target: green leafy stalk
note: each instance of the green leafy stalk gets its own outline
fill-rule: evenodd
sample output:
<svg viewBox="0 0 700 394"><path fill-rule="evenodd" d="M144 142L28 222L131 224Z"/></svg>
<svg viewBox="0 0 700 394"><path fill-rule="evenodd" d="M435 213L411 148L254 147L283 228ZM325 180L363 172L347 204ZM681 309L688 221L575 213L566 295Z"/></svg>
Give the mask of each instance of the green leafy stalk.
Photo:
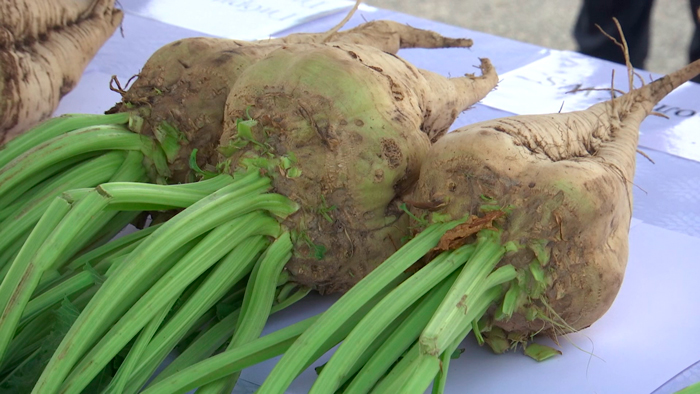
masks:
<svg viewBox="0 0 700 394"><path fill-rule="evenodd" d="M83 271L74 275L70 278L59 283L59 284L38 296L30 300L25 307L21 318L21 322L27 321L48 308L64 299L64 298L87 288L95 284L95 278L93 273L87 271Z"/></svg>
<svg viewBox="0 0 700 394"><path fill-rule="evenodd" d="M434 378L441 368L440 358L431 355L421 354L419 352L417 359L413 362L415 366L410 368L411 372L408 376L402 376L403 383L398 392L409 394L421 394L425 392Z"/></svg>
<svg viewBox="0 0 700 394"><path fill-rule="evenodd" d="M420 353L419 341L415 341L403 356L393 367L390 371L376 386L372 391L372 393L381 394L400 393L404 382L413 374L414 374L417 366L415 362L419 359Z"/></svg>
<svg viewBox="0 0 700 394"><path fill-rule="evenodd" d="M102 155L98 153L88 153L81 155L75 156L55 164L50 167L27 178L21 183L0 198L0 207L4 207L0 210L0 220L4 220L17 213L20 207L37 198L40 194L49 192L52 184L66 173L70 172L74 172L74 167L82 166L86 162ZM118 156L123 155L123 152L114 152Z"/></svg>
<svg viewBox="0 0 700 394"><path fill-rule="evenodd" d="M394 366L389 374L378 384L372 393L397 393L409 392L413 388L406 385L407 381L423 393L439 371L440 359L442 355L427 354L422 351L420 341L417 341L400 361ZM468 307L467 320L471 321L483 315L491 304L497 300L502 293L500 287L491 287L483 293L473 298ZM471 323L460 328L460 332L450 345L459 344L471 330ZM455 351L450 348L450 355ZM437 364L438 368L434 369Z"/></svg>
<svg viewBox="0 0 700 394"><path fill-rule="evenodd" d="M258 234L272 236L277 236L280 230L278 222L262 212L253 212L222 225L213 230L144 294L138 300L82 359L66 379L61 388L63 392L81 392L108 362L146 325L153 315L184 290L191 283L239 243L248 237ZM93 326L84 325L82 330L77 325L76 336L80 338L90 334L81 334L80 331L91 333ZM117 277L116 273L103 284L102 288L106 288L112 279ZM138 261L132 261L129 265L142 264ZM124 269L125 275L129 275L130 270ZM102 298L110 294L102 293Z"/></svg>
<svg viewBox="0 0 700 394"><path fill-rule="evenodd" d="M225 316L222 320L215 324L200 336L189 346L152 381L152 386L164 379L198 362L204 360L214 354L216 350L221 348L226 341L230 339L233 334L240 312L240 307ZM310 288L303 288L272 307L271 313L275 313L288 307L303 298L310 292Z"/></svg>
<svg viewBox="0 0 700 394"><path fill-rule="evenodd" d="M261 346L268 341L278 343L277 335L281 335L286 329L281 330L205 360L189 368L184 369L160 381L161 375L155 380L159 383L154 383L152 388L147 389L144 393L175 393L184 392L179 389L165 385L166 381L174 381L186 391L192 388L201 386L252 365L278 355L288 350L292 342L296 343L301 339L297 337L283 345L272 354L266 353L258 358L242 363L240 354L249 354L247 349ZM342 340L356 325L388 292L404 276L401 276L379 291L368 301L350 316L346 318L344 324L328 336L322 339L322 344L315 348L313 353L305 365L300 368L305 369L313 362ZM308 291L300 289L298 297L289 297L299 299ZM282 308L281 303L272 308L273 313ZM177 362L188 354L189 348L182 356L174 361ZM182 366L189 360L184 360L178 365ZM302 331L307 332L309 327L305 326ZM218 328L224 321L213 327ZM217 365L207 364L214 361ZM310 319L316 320L317 316Z"/></svg>
<svg viewBox="0 0 700 394"><path fill-rule="evenodd" d="M226 350L231 350L260 336L269 316L275 297L275 290L277 286L276 279L282 272L285 265L291 256L293 246L289 233L285 232L267 249L253 270L250 280L251 284L246 289L241 314L242 318L238 320L235 333ZM239 374L235 373L231 376L200 388L201 393L230 393L237 382Z"/></svg>
<svg viewBox="0 0 700 394"><path fill-rule="evenodd" d="M31 231L27 230L16 239L15 242L5 248L0 254L0 281L5 278L11 266L11 262L15 260L19 253L19 252L31 233Z"/></svg>
<svg viewBox="0 0 700 394"><path fill-rule="evenodd" d="M197 289L168 321L150 342L129 380L128 388L123 389L124 394L137 392L177 344L186 334L197 318L211 308L230 289L251 271L258 256L269 243L264 236L255 236L239 244L221 260L207 276Z"/></svg>
<svg viewBox="0 0 700 394"><path fill-rule="evenodd" d="M71 261L66 267L69 270L75 270L87 264L93 264L121 250L139 242L156 230L161 225L154 225L143 229L121 237L90 251Z"/></svg>
<svg viewBox="0 0 700 394"><path fill-rule="evenodd" d="M130 375L135 368L138 361L142 356L153 337L177 300L177 296L175 296L151 319L141 331L130 350L124 362L120 365L119 369L107 388L106 393L123 394Z"/></svg>
<svg viewBox="0 0 700 394"><path fill-rule="evenodd" d="M233 179L228 175L217 177L219 182L203 183L199 189L187 188L180 185L161 185L127 182L112 182L96 187L100 192L110 198L109 210L131 210L142 211L181 208L186 208L219 189L231 183Z"/></svg>
<svg viewBox="0 0 700 394"><path fill-rule="evenodd" d="M51 313L52 321L48 324L50 328L50 333L41 339L40 347L27 358L13 373L3 385L7 392L14 393L25 393L29 392L34 384L45 364L47 359L52 355L61 339L78 316L79 312L76 307L69 302L63 301L61 307Z"/></svg>
<svg viewBox="0 0 700 394"><path fill-rule="evenodd" d="M299 341L290 349L275 367L262 386L260 391L264 393L278 393L282 394L292 381L305 367L322 348L327 338L330 337L344 325L346 321L376 295L390 286L413 264L435 246L444 233L458 224L457 221L444 224L434 225L426 229L390 257L381 265L351 289L323 314L319 320L303 334Z"/></svg>
<svg viewBox="0 0 700 394"><path fill-rule="evenodd" d="M476 250L462 270L459 277L427 326L421 335L420 340L422 353L431 354L437 356L443 352L459 333L465 324L470 324L472 319L466 320L467 304L472 296L476 296L475 292L494 268L506 251L505 247L500 244L500 233L490 230L482 230L479 234Z"/></svg>
<svg viewBox="0 0 700 394"><path fill-rule="evenodd" d="M57 197L49 207L46 214L41 218L36 229L32 232L0 285L0 309L2 313L0 317L0 360L4 360L5 351L9 342L15 334L15 330L26 304L41 276L41 267L36 265L41 263L33 260L34 254L49 237L52 231L61 221L70 209L70 204Z"/></svg>
<svg viewBox="0 0 700 394"><path fill-rule="evenodd" d="M137 297L145 292L144 283L150 283L151 276L168 255L187 242L239 215L257 208L254 204L234 202L244 196L255 195L263 191L269 186L269 180L258 178L251 183L239 188L236 182L202 199L167 222L137 247L130 255L130 260L144 262L140 264L129 264L130 270L121 275L115 275L116 279L104 283L99 290L107 296L95 295L88 304L76 323L64 340L59 348L61 352L67 352L62 359L53 358L49 363L45 372L37 384L36 392L45 393L55 392L77 360L88 346L92 346L94 342L114 321L112 316L119 316L118 311L123 311L130 306L122 303L124 299ZM75 335L84 326L90 328L91 335L83 335L78 339ZM245 182L248 177L244 177L241 181Z"/></svg>
<svg viewBox="0 0 700 394"><path fill-rule="evenodd" d="M464 264L474 251L474 245L466 245L456 250L443 253L396 288L375 307L358 325L349 335L334 354L315 383L310 392L312 394L331 392L337 390L347 377L350 369L363 352L390 322L431 289Z"/></svg>
<svg viewBox="0 0 700 394"><path fill-rule="evenodd" d="M16 335L8 347L3 360L0 364L0 375L5 375L7 372L7 368L16 364L27 357L39 348L43 339L49 334L52 328L52 324L54 320L53 311L46 311L39 315L26 324Z"/></svg>
<svg viewBox="0 0 700 394"><path fill-rule="evenodd" d="M314 316L290 326L237 347L207 359L183 370L147 388L142 394L168 394L185 393L195 388L205 385L210 382L218 380L243 369L279 355L284 352L317 320L319 316Z"/></svg>
<svg viewBox="0 0 700 394"><path fill-rule="evenodd" d="M416 304L410 306L394 320L387 325L365 350L360 357L356 359L352 367L349 369L343 382L336 392L345 392L352 380L367 362L371 359L378 349L382 347L384 343L394 335L395 331L401 327L404 322L413 312L417 306L417 302ZM321 374L327 365L327 364L315 369Z"/></svg>
<svg viewBox="0 0 700 394"><path fill-rule="evenodd" d="M411 345L415 342L448 291L456 279L458 274L453 273L419 301L416 308L401 325L383 344L364 365L345 391L344 394L356 394L369 392L372 388Z"/></svg>
<svg viewBox="0 0 700 394"><path fill-rule="evenodd" d="M36 173L42 171L59 162L68 158L90 152L106 150L142 150L144 136L128 131L122 126L107 125L91 127L77 130L65 134L32 149L19 156L0 169L0 197L7 193L11 189Z"/></svg>
<svg viewBox="0 0 700 394"><path fill-rule="evenodd" d="M101 213L98 217L80 232L73 243L58 260L56 265L62 267L88 251L94 249L107 243L125 229L131 223L137 219L141 213L136 211L126 212L120 212L106 211Z"/></svg>
<svg viewBox="0 0 700 394"><path fill-rule="evenodd" d="M112 152L88 161L62 174L47 184L45 190L23 204L19 205L9 218L2 222L3 226L0 230L0 250L5 250L20 237L22 233L30 230L37 223L52 201L66 190L76 188L93 187L110 179L124 161L124 155L120 152Z"/></svg>
<svg viewBox="0 0 700 394"><path fill-rule="evenodd" d="M153 386L166 378L171 376L211 356L219 349L231 338L235 329L236 323L240 315L240 307L227 315L222 319L197 338L172 362L162 371L158 374L149 387Z"/></svg>
<svg viewBox="0 0 700 394"><path fill-rule="evenodd" d="M120 114L102 115L78 114L69 114L55 117L43 122L0 147L0 168L2 168L14 159L31 149L52 139L73 130L101 125L108 125L125 124L128 122L130 115L126 113L118 113Z"/></svg>

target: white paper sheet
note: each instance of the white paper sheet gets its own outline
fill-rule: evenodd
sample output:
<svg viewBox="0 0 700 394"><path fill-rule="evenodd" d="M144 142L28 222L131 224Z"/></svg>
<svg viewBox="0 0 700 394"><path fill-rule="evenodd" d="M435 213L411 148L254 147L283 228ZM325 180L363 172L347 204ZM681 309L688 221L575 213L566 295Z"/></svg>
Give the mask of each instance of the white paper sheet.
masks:
<svg viewBox="0 0 700 394"><path fill-rule="evenodd" d="M626 68L620 65L568 51L550 51L549 55L525 66L501 75L498 88L483 99L481 103L491 107L517 114L541 114L582 110L596 103L610 99L609 89L612 81L614 87L626 92L629 86ZM700 162L700 102L696 101L700 94L700 85L693 83L686 83L668 96L653 109L669 118L652 117L644 121L640 130L640 146L658 150ZM660 76L640 72L640 76L647 82ZM636 87L640 84L639 78L635 78ZM601 90L580 90L588 88ZM614 83L612 78L614 70Z"/></svg>
<svg viewBox="0 0 700 394"><path fill-rule="evenodd" d="M249 40L268 38L277 32L332 13L350 9L356 2L348 0L200 0L196 1L186 0L119 0L123 7L129 13L215 36Z"/></svg>

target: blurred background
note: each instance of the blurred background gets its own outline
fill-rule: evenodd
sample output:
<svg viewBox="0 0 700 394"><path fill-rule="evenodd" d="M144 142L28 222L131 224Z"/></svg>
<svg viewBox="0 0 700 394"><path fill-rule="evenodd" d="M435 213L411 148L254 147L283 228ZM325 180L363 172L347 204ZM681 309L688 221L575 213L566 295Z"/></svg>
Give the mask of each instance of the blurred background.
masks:
<svg viewBox="0 0 700 394"><path fill-rule="evenodd" d="M554 49L577 50L572 35L572 30L581 4L580 0L465 0L433 0L429 1L407 0L364 0L367 4L424 18L534 44ZM649 72L666 73L676 70L688 62L687 54L693 27L688 0L656 0L652 11L651 46L645 67Z"/></svg>

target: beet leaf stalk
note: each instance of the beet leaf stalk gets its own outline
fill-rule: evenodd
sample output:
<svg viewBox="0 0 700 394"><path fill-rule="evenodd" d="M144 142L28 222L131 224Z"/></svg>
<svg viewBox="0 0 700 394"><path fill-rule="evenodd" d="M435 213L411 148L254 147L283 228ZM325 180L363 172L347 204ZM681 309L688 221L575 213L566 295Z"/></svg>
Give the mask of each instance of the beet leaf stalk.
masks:
<svg viewBox="0 0 700 394"><path fill-rule="evenodd" d="M34 226L53 200L67 190L94 187L102 183L124 181L143 182L152 177L166 177L168 172L165 152L154 140L134 133L128 129L135 118L125 114L108 115L69 115L51 119L4 145L0 150L0 278L4 278L9 270L10 262L15 259ZM107 241L139 214L135 213L117 214L113 212L103 214L84 228L81 237L66 250L62 260L68 260L83 248L93 248Z"/></svg>
<svg viewBox="0 0 700 394"><path fill-rule="evenodd" d="M117 266L90 300L58 348L35 387L36 392L80 392L112 357L152 319L155 311L163 307L189 284L220 259L237 244L249 237L257 234L275 237L280 235L279 223L265 211L281 218L295 211L296 205L282 196L264 193L269 186L269 180L253 172L208 195L211 191L190 198L207 183L211 184L213 180L186 185L165 186L122 183L105 184L91 191L77 190L68 194L78 199L77 205L93 200L99 208L90 208L90 213L105 209L124 209L147 210L167 206L187 208L161 226L136 247L128 256L128 260ZM191 251L170 266L163 267L166 257L183 244L201 238ZM64 240L71 238L64 232L51 234Z"/></svg>
<svg viewBox="0 0 700 394"><path fill-rule="evenodd" d="M273 370L260 389L260 393L282 393L300 372L334 345L329 339L343 328L347 329L346 322L369 301L382 291L387 292L393 290L405 277L403 273L420 258L434 247L446 231L457 225L459 221L453 221L428 228L409 242L350 290L326 311L297 341L286 353Z"/></svg>

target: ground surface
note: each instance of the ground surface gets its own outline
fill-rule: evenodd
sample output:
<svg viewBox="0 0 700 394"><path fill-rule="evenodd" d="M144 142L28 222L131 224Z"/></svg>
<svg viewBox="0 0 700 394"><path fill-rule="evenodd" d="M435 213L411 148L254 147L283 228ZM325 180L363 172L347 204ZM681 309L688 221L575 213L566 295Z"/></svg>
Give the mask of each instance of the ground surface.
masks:
<svg viewBox="0 0 700 394"><path fill-rule="evenodd" d="M406 0L364 0L367 4L429 19L556 49L577 49L571 33L581 2L580 0L563 1L559 0L471 0L467 1L455 0L434 0L428 1ZM652 44L646 66L649 71L667 73L681 67L687 62L687 48L689 44L693 27L688 2L683 0L657 0L653 10Z"/></svg>

